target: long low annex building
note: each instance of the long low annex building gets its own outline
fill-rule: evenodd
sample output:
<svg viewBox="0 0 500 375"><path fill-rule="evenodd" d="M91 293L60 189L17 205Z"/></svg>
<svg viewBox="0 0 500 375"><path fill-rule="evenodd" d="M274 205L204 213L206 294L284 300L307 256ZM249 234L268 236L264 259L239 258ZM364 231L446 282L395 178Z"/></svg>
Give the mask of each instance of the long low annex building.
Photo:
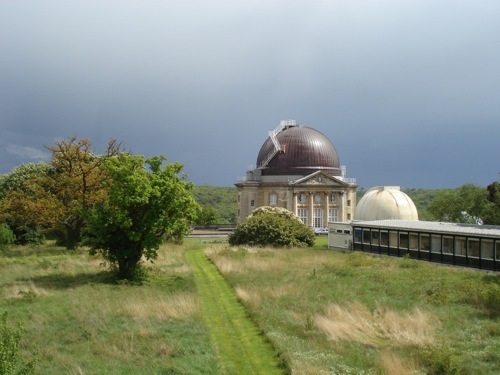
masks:
<svg viewBox="0 0 500 375"><path fill-rule="evenodd" d="M329 247L350 248L354 250L400 257L408 254L411 258L447 264L457 265L496 271L500 271L500 226L495 226L439 222L400 220L375 220L371 221L354 221L349 224L329 223Z"/></svg>

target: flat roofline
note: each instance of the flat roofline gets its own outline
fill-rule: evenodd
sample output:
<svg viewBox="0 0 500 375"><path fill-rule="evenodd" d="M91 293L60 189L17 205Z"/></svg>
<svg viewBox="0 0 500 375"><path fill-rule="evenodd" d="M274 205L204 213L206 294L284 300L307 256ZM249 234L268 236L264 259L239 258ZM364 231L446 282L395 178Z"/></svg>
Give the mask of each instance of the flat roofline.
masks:
<svg viewBox="0 0 500 375"><path fill-rule="evenodd" d="M376 220L372 221L354 221L351 223L353 227L356 226L386 229L397 229L419 231L454 234L459 235L467 235L495 237L500 238L500 226L486 225L480 225L460 223L439 222L425 221L393 220Z"/></svg>

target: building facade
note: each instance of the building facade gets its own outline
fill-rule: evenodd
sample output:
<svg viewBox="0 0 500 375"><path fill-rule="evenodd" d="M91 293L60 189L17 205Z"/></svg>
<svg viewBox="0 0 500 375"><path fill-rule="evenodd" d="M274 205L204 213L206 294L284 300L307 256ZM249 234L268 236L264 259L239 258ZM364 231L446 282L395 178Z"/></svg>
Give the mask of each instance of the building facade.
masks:
<svg viewBox="0 0 500 375"><path fill-rule="evenodd" d="M285 208L297 215L307 226L314 228L320 228L327 227L329 222L347 222L353 219L356 203L356 190L357 186L354 179L345 178L345 167L340 166L337 151L329 139L318 131L309 127L299 125L293 120L282 121L274 131L270 132L268 137L262 146L258 155L256 167L248 169L245 177L236 183L238 204L238 223L242 222L257 208L263 206L272 206Z"/></svg>

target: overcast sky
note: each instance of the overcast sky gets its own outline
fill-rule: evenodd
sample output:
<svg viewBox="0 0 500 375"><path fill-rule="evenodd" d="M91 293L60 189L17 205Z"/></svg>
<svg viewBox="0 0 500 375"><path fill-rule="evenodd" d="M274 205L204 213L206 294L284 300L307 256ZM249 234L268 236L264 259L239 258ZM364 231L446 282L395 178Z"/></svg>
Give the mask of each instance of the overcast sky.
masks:
<svg viewBox="0 0 500 375"><path fill-rule="evenodd" d="M161 154L184 165L189 180L198 185L232 186L256 160L257 155L269 132L287 118L321 131L334 143L348 176L356 178L359 186L398 185L407 188L435 188L456 187L469 182L485 186L500 178L500 1L496 0L345 0L179 1L67 0L0 0L0 174L22 163L48 161L46 146L73 135L93 140L97 152L103 152L109 138L115 138L134 153L150 156Z"/></svg>

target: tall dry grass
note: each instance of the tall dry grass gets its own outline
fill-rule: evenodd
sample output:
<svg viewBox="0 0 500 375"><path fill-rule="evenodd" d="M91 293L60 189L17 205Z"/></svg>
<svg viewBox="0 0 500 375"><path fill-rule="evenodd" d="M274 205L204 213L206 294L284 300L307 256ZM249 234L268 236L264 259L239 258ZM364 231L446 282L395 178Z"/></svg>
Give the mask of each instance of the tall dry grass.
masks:
<svg viewBox="0 0 500 375"><path fill-rule="evenodd" d="M380 358L380 369L383 375L417 375L422 373L418 365L412 359L404 358L394 353L388 352L383 352Z"/></svg>
<svg viewBox="0 0 500 375"><path fill-rule="evenodd" d="M363 304L359 302L353 302L343 306L333 304L329 306L325 315L316 315L315 320L316 325L332 342L351 341L373 347L380 347L393 340L399 344L422 347L433 343L435 328L431 317L417 308L411 312L402 314L389 309L379 308L372 312Z"/></svg>

